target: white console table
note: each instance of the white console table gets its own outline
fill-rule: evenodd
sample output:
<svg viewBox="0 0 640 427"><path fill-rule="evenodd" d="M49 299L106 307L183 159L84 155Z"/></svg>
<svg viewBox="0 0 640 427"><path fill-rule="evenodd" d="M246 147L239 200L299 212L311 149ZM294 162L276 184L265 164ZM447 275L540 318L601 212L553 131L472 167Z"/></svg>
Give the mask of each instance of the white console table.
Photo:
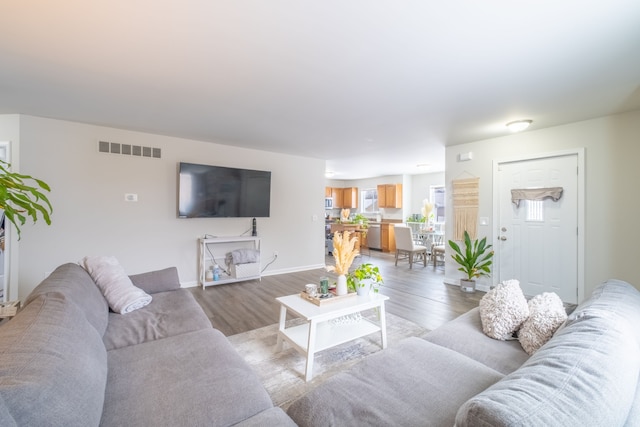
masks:
<svg viewBox="0 0 640 427"><path fill-rule="evenodd" d="M199 245L199 256L198 271L199 282L203 289L207 286L256 279L260 279L260 262L253 264L239 264L238 268L228 269L225 263L226 254L237 249L252 249L260 251L260 238L251 236L229 236L223 237L202 238L198 239ZM214 264L218 264L220 268L220 275L219 280L206 280L206 271L211 269Z"/></svg>

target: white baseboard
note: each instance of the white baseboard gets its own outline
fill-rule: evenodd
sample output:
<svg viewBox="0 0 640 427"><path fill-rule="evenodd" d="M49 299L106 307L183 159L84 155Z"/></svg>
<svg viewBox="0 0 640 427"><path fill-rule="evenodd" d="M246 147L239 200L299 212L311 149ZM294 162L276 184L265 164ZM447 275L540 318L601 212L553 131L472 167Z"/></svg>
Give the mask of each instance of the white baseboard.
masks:
<svg viewBox="0 0 640 427"><path fill-rule="evenodd" d="M445 284L449 285L460 286L460 279L458 278L452 279L454 278L449 278L445 277L443 281ZM476 289L480 291L487 292L490 290L490 285L488 284L483 283L479 282L476 282Z"/></svg>

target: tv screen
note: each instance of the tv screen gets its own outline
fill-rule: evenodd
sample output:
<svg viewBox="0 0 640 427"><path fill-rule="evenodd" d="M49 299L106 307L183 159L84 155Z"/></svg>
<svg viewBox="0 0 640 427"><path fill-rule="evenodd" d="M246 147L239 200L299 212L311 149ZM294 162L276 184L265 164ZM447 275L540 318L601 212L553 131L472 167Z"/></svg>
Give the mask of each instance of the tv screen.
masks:
<svg viewBox="0 0 640 427"><path fill-rule="evenodd" d="M180 162L179 166L178 191L178 216L182 218L232 217L270 217L270 198L271 172L187 163Z"/></svg>

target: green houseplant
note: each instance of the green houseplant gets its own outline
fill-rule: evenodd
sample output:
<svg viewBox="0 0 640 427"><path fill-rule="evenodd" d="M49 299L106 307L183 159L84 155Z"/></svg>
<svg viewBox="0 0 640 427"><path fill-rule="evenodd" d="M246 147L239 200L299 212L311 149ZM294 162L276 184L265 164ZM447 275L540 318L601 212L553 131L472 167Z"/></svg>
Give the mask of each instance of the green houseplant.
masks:
<svg viewBox="0 0 640 427"><path fill-rule="evenodd" d="M467 275L466 279L461 279L461 290L468 292L475 292L475 278L483 276L489 276L491 273L492 258L495 252L490 251L492 245L487 245L486 236L480 240L472 241L466 229L464 235L464 243L465 245L464 252L454 240L448 240L449 245L454 252L451 257L461 266L457 269Z"/></svg>
<svg viewBox="0 0 640 427"><path fill-rule="evenodd" d="M53 210L51 204L43 191L50 191L50 187L43 181L32 177L32 176L15 173L10 171L11 164L0 160L0 209L4 210L5 215L7 220L11 222L15 227L19 238L21 233L20 226L24 225L27 217L31 217L35 223L39 214L48 225L52 224L50 217Z"/></svg>
<svg viewBox="0 0 640 427"><path fill-rule="evenodd" d="M347 285L350 290L356 291L359 295L363 294L367 295L372 287L376 293L378 285L383 284L383 279L379 271L379 267L369 263L363 263L348 275L347 280Z"/></svg>
<svg viewBox="0 0 640 427"><path fill-rule="evenodd" d="M360 213L356 213L351 220L352 225L353 224L358 224L362 225L363 228L367 228L368 226L369 219L362 214Z"/></svg>

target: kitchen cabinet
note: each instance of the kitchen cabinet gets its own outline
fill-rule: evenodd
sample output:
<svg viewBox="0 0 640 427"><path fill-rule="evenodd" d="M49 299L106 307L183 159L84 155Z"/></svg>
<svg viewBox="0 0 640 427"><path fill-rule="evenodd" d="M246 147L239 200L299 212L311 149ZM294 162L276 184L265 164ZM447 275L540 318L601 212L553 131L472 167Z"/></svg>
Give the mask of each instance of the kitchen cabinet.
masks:
<svg viewBox="0 0 640 427"><path fill-rule="evenodd" d="M358 187L350 187L348 188L342 188L343 193L343 197L342 208L349 209L358 209Z"/></svg>
<svg viewBox="0 0 640 427"><path fill-rule="evenodd" d="M377 186L378 198L378 206L381 208L402 208L402 184L382 184Z"/></svg>
<svg viewBox="0 0 640 427"><path fill-rule="evenodd" d="M333 209L340 209L344 208L349 209L358 209L358 188L356 187L341 188L331 187L325 187L325 197L331 197L333 200Z"/></svg>
<svg viewBox="0 0 640 427"><path fill-rule="evenodd" d="M350 238L356 237L356 243L355 248L359 249L362 247L367 247L367 236L366 238L367 230L360 227L362 226L358 224L348 224L332 223L331 226L331 233L347 231L351 232Z"/></svg>
<svg viewBox="0 0 640 427"><path fill-rule="evenodd" d="M331 196L333 199L333 207L334 209L338 208L339 209L343 208L343 193L342 188L331 188Z"/></svg>
<svg viewBox="0 0 640 427"><path fill-rule="evenodd" d="M380 228L381 250L384 252L390 252L395 253L396 249L395 238L395 225L392 223L381 223Z"/></svg>

